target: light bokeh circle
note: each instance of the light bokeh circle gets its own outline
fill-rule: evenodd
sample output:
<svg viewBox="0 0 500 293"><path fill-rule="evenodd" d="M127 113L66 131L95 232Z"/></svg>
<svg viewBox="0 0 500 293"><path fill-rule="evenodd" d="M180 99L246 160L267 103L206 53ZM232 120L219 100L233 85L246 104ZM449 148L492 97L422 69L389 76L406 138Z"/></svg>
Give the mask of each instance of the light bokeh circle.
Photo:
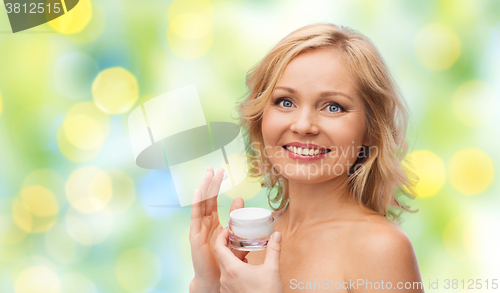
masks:
<svg viewBox="0 0 500 293"><path fill-rule="evenodd" d="M114 226L114 220L111 213L106 209L99 212L87 214L83 214L73 209L69 209L64 219L64 223L71 238L81 245L89 246L101 243L106 240L112 231Z"/></svg>
<svg viewBox="0 0 500 293"><path fill-rule="evenodd" d="M211 47L213 43L213 35L212 30L202 38L198 39L193 39L189 36L186 38L181 37L174 33L173 33L171 29L167 29L167 41L172 52L176 55L182 59L187 60L191 60L200 58L206 54Z"/></svg>
<svg viewBox="0 0 500 293"><path fill-rule="evenodd" d="M61 287L60 280L58 276L54 271L47 267L39 265L40 266L34 266L27 268L20 273L17 277L15 281L14 287L16 293L61 293Z"/></svg>
<svg viewBox="0 0 500 293"><path fill-rule="evenodd" d="M71 143L78 148L83 149L93 149L101 146L106 138L104 131L100 124L94 119L87 115L74 115L76 116L67 117L64 122L63 125L64 132L70 143Z"/></svg>
<svg viewBox="0 0 500 293"><path fill-rule="evenodd" d="M14 198L12 202L12 215L15 222L18 226L20 228L24 231L29 233L32 232L33 228L33 223L32 216L28 209L26 208L22 202L22 200L18 198Z"/></svg>
<svg viewBox="0 0 500 293"><path fill-rule="evenodd" d="M494 165L491 157L482 150L475 148L469 148L458 151L454 154L449 163L448 168L449 176L451 185L458 191L466 195L476 195L486 191L493 181L494 177Z"/></svg>
<svg viewBox="0 0 500 293"><path fill-rule="evenodd" d="M14 197L12 201L12 216L17 226L25 232L32 233L42 233L50 230L57 220L59 212L59 205L56 197L50 190L40 185L35 185L31 186L27 186L22 188L18 196Z"/></svg>
<svg viewBox="0 0 500 293"><path fill-rule="evenodd" d="M109 133L110 126L109 117L92 102L84 102L75 105L70 108L56 134L57 144L60 151L66 158L74 162L84 162L92 160L100 151L105 140Z"/></svg>
<svg viewBox="0 0 500 293"><path fill-rule="evenodd" d="M194 40L203 38L206 35L210 33L210 25L209 20L204 17L200 13L187 12L179 15L170 21L170 24L172 32L178 35L187 40Z"/></svg>
<svg viewBox="0 0 500 293"><path fill-rule="evenodd" d="M20 194L24 205L28 211L35 215L43 217L52 216L57 215L59 210L59 205L55 196L51 191L44 187L40 185L36 185L32 186L29 186L22 189Z"/></svg>
<svg viewBox="0 0 500 293"><path fill-rule="evenodd" d="M453 110L456 117L464 124L471 127L477 127L484 126L491 122L500 108L499 96L495 89L486 82L478 80L474 80L462 84L456 91L453 97Z"/></svg>
<svg viewBox="0 0 500 293"><path fill-rule="evenodd" d="M113 67L104 70L98 74L92 85L92 92L94 101L99 108L106 113L111 114L119 114L128 111L136 102L139 96L139 90L138 83L135 76L127 70L121 67Z"/></svg>
<svg viewBox="0 0 500 293"><path fill-rule="evenodd" d="M68 35L78 33L85 29L89 23L92 17L92 0L80 0L76 6L65 14L50 21L48 23L57 33ZM63 10L62 6L60 10Z"/></svg>
<svg viewBox="0 0 500 293"><path fill-rule="evenodd" d="M464 240L464 235L467 235L466 231L468 223L472 220L464 215L460 216L457 216L451 219L446 225L443 231L443 242L446 252L451 256L457 260L462 261L466 260L470 257L467 253L467 249Z"/></svg>
<svg viewBox="0 0 500 293"><path fill-rule="evenodd" d="M27 232L19 227L14 221L12 214L0 214L0 244L5 245L12 245L17 244L21 242L26 238Z"/></svg>
<svg viewBox="0 0 500 293"><path fill-rule="evenodd" d="M457 34L449 27L443 24L435 23L437 24L431 24L426 26L419 31L415 39L415 51L418 61L427 69L435 71L447 69L453 65L460 55L461 49L460 40Z"/></svg>
<svg viewBox="0 0 500 293"><path fill-rule="evenodd" d="M485 245L482 243L494 240L494 238L500 235L492 230L488 231L487 227L489 226L493 227L493 224L500 221L487 215L480 215L473 217L469 215L461 215L453 218L446 224L443 233L443 243L447 252L457 260L463 261L470 260L477 260L483 258L492 256L494 252L491 245ZM488 222L484 222L487 218ZM497 238L495 242L499 242Z"/></svg>
<svg viewBox="0 0 500 293"><path fill-rule="evenodd" d="M414 173L419 179L414 188L417 197L422 198L430 197L436 195L444 185L446 176L445 165L442 159L434 153L432 151L423 149L412 152L407 155L407 161L403 161L403 166Z"/></svg>
<svg viewBox="0 0 500 293"><path fill-rule="evenodd" d="M70 176L66 184L66 195L68 200L72 207L82 213L91 213L98 212L104 209L112 198L113 192L112 183L108 174L97 167L87 166L75 170Z"/></svg>
<svg viewBox="0 0 500 293"><path fill-rule="evenodd" d="M114 214L122 214L128 211L133 204L136 198L136 193L134 181L131 177L124 172L118 169L111 169L106 172L109 176L111 180L112 184L113 193L112 198L108 205L109 210Z"/></svg>
<svg viewBox="0 0 500 293"><path fill-rule="evenodd" d="M77 33L73 34L66 34L66 37L76 44L85 44L91 43L97 40L103 33L106 27L106 13L105 9L102 4L106 4L105 2L101 4L101 2L96 1L92 1L92 14L90 20L83 30Z"/></svg>
<svg viewBox="0 0 500 293"><path fill-rule="evenodd" d="M199 58L205 55L211 47L213 43L213 6L211 2L206 0L193 0L189 1L179 0L174 0L169 6L167 13L167 19L169 19L169 23L166 34L167 42L171 51L177 56L185 60L190 60Z"/></svg>

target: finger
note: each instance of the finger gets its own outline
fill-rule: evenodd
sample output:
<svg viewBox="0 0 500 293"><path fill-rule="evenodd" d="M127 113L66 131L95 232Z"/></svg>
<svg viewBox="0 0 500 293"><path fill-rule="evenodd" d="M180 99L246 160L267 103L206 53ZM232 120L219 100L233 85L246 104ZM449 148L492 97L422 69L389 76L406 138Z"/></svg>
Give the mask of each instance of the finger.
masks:
<svg viewBox="0 0 500 293"><path fill-rule="evenodd" d="M234 255L240 259L240 260L244 260L247 255L250 251L242 251L231 248L232 251Z"/></svg>
<svg viewBox="0 0 500 293"><path fill-rule="evenodd" d="M214 211L216 212L218 211L217 202L219 190L218 189L216 194L211 194L209 188L209 193L207 194L208 198L206 205L206 214L209 215ZM217 181L217 177L221 175L220 173L222 173L222 178L224 175L225 171L223 168L219 168L216 175L212 181L211 185L215 183L212 182L216 181ZM218 185L220 190L220 188L221 182ZM223 180L219 181L222 182L222 181Z"/></svg>
<svg viewBox="0 0 500 293"><path fill-rule="evenodd" d="M206 195L211 182L213 177L213 168L210 166L207 167L207 172L206 172L201 184L200 185L201 197L200 199L201 203L201 207L200 212L201 216L205 216L206 214L206 204L205 200L207 195Z"/></svg>
<svg viewBox="0 0 500 293"><path fill-rule="evenodd" d="M232 212L232 211L240 208L244 208L244 201L241 197L237 197L239 198L234 199L230 208L230 212ZM231 248L232 251L234 255L238 257L240 260L244 260L249 251L244 251L238 250Z"/></svg>
<svg viewBox="0 0 500 293"><path fill-rule="evenodd" d="M200 232L201 228L201 197L201 193L199 189L195 189L194 192L193 201L191 209L191 214L190 233L192 234L196 234Z"/></svg>
<svg viewBox="0 0 500 293"><path fill-rule="evenodd" d="M281 248L281 236L280 232L276 231L271 236L268 242L266 249L266 254L264 262L264 265L267 266L274 268L279 269L280 254Z"/></svg>
<svg viewBox="0 0 500 293"><path fill-rule="evenodd" d="M228 228L224 228L217 238L214 247L214 252L219 261L219 262L222 266L226 266L234 262L240 262L240 258L239 260L232 252L229 248L228 245L229 235Z"/></svg>
<svg viewBox="0 0 500 293"><path fill-rule="evenodd" d="M217 209L217 199L219 192L221 183L223 179L223 176L224 170L221 166L217 171L216 175L213 178L209 188L208 189L206 196L207 202L206 208L205 215L209 215L210 214L215 210Z"/></svg>
<svg viewBox="0 0 500 293"><path fill-rule="evenodd" d="M244 208L244 200L240 197L236 198L235 198L232 203L230 208L230 212L232 212L232 211L240 208Z"/></svg>

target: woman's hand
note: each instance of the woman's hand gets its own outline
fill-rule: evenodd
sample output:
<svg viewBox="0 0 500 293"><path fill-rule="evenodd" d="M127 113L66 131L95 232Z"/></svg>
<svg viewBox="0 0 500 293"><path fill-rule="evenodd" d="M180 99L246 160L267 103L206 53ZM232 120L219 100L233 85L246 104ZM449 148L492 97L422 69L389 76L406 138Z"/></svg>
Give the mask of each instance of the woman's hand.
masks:
<svg viewBox="0 0 500 293"><path fill-rule="evenodd" d="M189 239L191 247L191 252L195 275L190 285L190 293L202 292L205 293L215 292L220 293L220 272L218 260L215 256L214 251L215 240L223 229L219 219L217 205L217 199L221 184L223 179L224 169L220 167L214 178L214 171L212 167L208 167L207 172L201 183L200 188L194 191L193 204L191 210L191 218ZM231 206L230 211L244 207L244 202L242 198L235 198ZM243 260L248 253L247 251L241 251L233 250L236 257Z"/></svg>
<svg viewBox="0 0 500 293"><path fill-rule="evenodd" d="M216 241L215 248L215 254L219 261L221 273L220 282L220 293L243 293L252 292L283 293L283 289L280 276L279 267L281 244L281 234L275 231L270 238L266 248L266 254L264 264L257 266L253 266L235 257L228 246L229 232L226 227L219 235Z"/></svg>

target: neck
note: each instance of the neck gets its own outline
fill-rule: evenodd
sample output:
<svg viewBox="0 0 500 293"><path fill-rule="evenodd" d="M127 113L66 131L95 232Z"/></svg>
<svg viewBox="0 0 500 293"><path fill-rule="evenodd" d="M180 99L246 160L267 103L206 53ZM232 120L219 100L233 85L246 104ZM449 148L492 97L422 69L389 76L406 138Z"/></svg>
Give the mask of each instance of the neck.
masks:
<svg viewBox="0 0 500 293"><path fill-rule="evenodd" d="M306 183L288 180L288 189L289 201L285 211L282 215L285 231L292 233L298 229L306 227L324 222L338 220L344 218L348 212L359 208L351 194L349 186L347 184L348 177L345 175L325 182L315 183Z"/></svg>

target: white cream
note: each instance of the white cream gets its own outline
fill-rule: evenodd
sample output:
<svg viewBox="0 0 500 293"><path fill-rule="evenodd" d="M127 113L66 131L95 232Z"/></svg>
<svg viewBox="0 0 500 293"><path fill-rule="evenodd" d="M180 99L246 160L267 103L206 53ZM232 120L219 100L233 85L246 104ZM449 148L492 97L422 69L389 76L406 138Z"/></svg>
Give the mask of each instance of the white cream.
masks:
<svg viewBox="0 0 500 293"><path fill-rule="evenodd" d="M224 175L223 176L223 180L226 180L228 177L228 173L224 170L226 169L223 169ZM214 170L218 170L216 169L212 167Z"/></svg>
<svg viewBox="0 0 500 293"><path fill-rule="evenodd" d="M241 250L256 250L265 249L269 237L274 231L274 219L270 210L261 208L250 207L246 208L242 208L232 211L229 218L228 225L230 232L230 243L231 247Z"/></svg>

